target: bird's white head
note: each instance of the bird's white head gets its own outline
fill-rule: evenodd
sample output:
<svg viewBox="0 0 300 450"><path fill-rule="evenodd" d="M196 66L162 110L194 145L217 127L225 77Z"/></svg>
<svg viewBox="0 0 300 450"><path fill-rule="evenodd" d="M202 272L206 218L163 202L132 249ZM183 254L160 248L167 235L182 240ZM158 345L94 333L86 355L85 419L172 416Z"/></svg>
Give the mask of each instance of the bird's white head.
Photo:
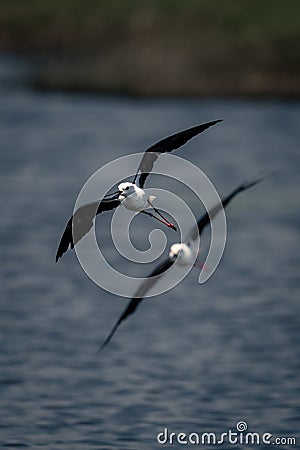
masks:
<svg viewBox="0 0 300 450"><path fill-rule="evenodd" d="M192 264L193 258L193 254L190 248L184 243L175 243L177 244L173 244L170 248L169 257L170 258L172 259L177 258L177 263L181 265L188 265Z"/></svg>
<svg viewBox="0 0 300 450"><path fill-rule="evenodd" d="M120 191L120 195L122 195L125 197L127 197L131 195L136 192L136 185L130 182L123 182L125 183L121 183L118 187L119 191Z"/></svg>

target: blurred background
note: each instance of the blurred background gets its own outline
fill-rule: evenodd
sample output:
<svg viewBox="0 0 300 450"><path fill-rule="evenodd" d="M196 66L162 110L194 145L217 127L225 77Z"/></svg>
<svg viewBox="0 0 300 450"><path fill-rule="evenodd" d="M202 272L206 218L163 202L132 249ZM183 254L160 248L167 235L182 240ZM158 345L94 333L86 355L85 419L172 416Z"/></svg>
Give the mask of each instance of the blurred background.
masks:
<svg viewBox="0 0 300 450"><path fill-rule="evenodd" d="M248 423L249 431L299 439L299 232L300 217L299 182L299 62L300 4L298 0L204 1L153 0L95 1L2 0L0 10L0 95L1 249L2 259L0 285L0 444L1 448L60 449L123 449L134 450L160 448L155 437L167 426L170 432L226 432L242 419ZM92 283L79 266L75 253L70 251L58 264L53 263L58 243L82 185L100 166L129 153L140 152L163 137L187 127L220 118L225 121L194 139L175 153L203 169L222 197L242 182L265 171L275 172L272 177L236 198L226 211L228 234L224 256L212 278L200 287L196 268L175 289L143 303L135 315L121 326L108 348L100 355L96 352L127 303L125 299L111 295ZM130 264L113 250L110 235L110 212L97 219L97 237L115 269L143 277L162 260L147 264ZM146 187L163 187L182 196L198 218L204 210L187 189L173 181L150 176ZM138 216L131 226L137 248L147 248L149 232L160 225ZM179 240L179 235L162 227L168 240L168 246ZM203 235L203 246L209 246L209 229ZM179 210L176 220L182 220L183 211ZM176 444L164 448L182 448Z"/></svg>
<svg viewBox="0 0 300 450"><path fill-rule="evenodd" d="M299 0L261 0L227 0L216 4L208 0L100 0L48 0L38 1L2 0L0 14L0 49L6 52L16 52L34 59L36 66L31 82L40 87L52 89L88 90L143 95L209 96L213 95L232 96L281 96L292 97L300 94L299 57L297 43L300 38L299 23L300 9Z"/></svg>

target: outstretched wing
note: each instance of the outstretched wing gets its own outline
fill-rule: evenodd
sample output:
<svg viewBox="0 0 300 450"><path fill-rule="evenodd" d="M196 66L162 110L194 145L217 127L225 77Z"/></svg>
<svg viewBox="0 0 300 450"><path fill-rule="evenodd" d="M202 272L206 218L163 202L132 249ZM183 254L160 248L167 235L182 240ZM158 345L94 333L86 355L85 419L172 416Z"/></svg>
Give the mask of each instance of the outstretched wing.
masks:
<svg viewBox="0 0 300 450"><path fill-rule="evenodd" d="M124 311L115 324L110 333L106 339L101 346L100 349L101 350L108 344L116 331L118 327L129 315L133 314L141 302L142 302L143 298L147 292L160 278L174 263L175 259L168 258L157 267L141 285L137 291L134 296L129 302L127 306Z"/></svg>
<svg viewBox="0 0 300 450"><path fill-rule="evenodd" d="M81 238L85 236L92 227L95 216L103 212L111 210L119 206L121 201L116 197L111 199L103 199L101 202L97 201L81 206L74 214L69 220L63 233L60 241L56 255L56 262L66 253L69 247L69 245L72 250L74 247Z"/></svg>
<svg viewBox="0 0 300 450"><path fill-rule="evenodd" d="M196 226L192 229L189 235L186 240L187 241L191 239L196 240L198 236L202 233L203 230L217 214L221 209L226 207L236 195L248 189L262 181L267 177L265 175L250 181L247 181L241 184L229 194L222 199L220 203L219 203L208 212L203 215L198 221Z"/></svg>
<svg viewBox="0 0 300 450"><path fill-rule="evenodd" d="M155 162L158 158L161 153L170 152L180 147L192 138L197 135L201 133L213 125L217 123L222 121L222 119L198 125L169 136L154 144L146 150L139 165L137 172L134 178L133 183L135 183L137 176L140 171L139 182L139 187L143 189L146 179L151 171Z"/></svg>

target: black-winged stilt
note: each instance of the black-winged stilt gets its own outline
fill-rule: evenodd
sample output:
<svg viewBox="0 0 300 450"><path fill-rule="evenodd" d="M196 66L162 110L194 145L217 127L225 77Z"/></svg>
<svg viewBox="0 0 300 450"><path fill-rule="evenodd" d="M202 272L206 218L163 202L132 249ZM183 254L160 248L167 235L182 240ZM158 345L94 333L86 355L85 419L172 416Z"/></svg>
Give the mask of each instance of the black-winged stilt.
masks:
<svg viewBox="0 0 300 450"><path fill-rule="evenodd" d="M91 202L80 207L69 220L62 235L56 255L56 263L70 247L72 249L81 238L92 228L94 218L103 212L112 210L121 205L130 210L140 212L149 215L167 226L176 230L175 226L166 219L158 209L153 206L152 202L155 197L151 196L147 196L143 189L146 180L160 154L172 151L180 147L195 136L201 133L210 127L223 120L219 119L192 127L167 137L158 142L150 147L145 151L132 183L128 182L121 183L118 187L118 191L107 195L100 201ZM144 210L150 207L160 216L158 217L148 211ZM135 184L137 177L139 186Z"/></svg>
<svg viewBox="0 0 300 450"><path fill-rule="evenodd" d="M170 249L168 258L156 267L143 282L117 321L106 339L101 346L100 351L109 343L120 324L130 315L134 313L137 308L142 301L145 295L149 290L163 275L174 263L183 266L195 264L195 254L191 246L192 242L196 240L201 234L203 230L217 214L221 209L226 207L233 198L238 194L248 189L257 184L266 178L266 176L262 176L251 181L247 181L241 184L221 200L221 202L214 207L208 212L201 216L194 228L190 232L186 238L182 243L176 243L171 246Z"/></svg>

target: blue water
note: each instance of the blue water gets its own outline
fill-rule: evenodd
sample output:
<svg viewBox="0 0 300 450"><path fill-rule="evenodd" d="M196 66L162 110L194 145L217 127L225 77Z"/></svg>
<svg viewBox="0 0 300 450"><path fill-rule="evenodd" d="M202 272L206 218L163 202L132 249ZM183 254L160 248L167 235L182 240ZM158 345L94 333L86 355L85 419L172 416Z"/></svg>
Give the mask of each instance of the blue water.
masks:
<svg viewBox="0 0 300 450"><path fill-rule="evenodd" d="M150 100L37 92L9 82L1 85L0 120L1 178L1 298L0 325L1 343L0 366L0 441L2 448L61 449L65 450L183 448L179 444L159 446L155 437L167 427L170 433L212 432L219 434L235 427L239 420L247 421L249 430L281 437L299 437L299 226L300 222L299 179L299 103L278 101L196 100ZM157 140L177 130L220 117L225 121L176 152L198 165L210 178L222 196L241 182L266 170L276 171L273 177L239 197L227 210L228 234L225 252L218 270L208 282L200 286L194 271L176 288L143 304L120 328L106 351L99 355L97 349L126 304L124 300L102 290L85 275L72 251L55 265L54 258L60 235L82 185L95 170L115 158L144 149ZM136 267L140 275L146 275L154 264ZM121 271L121 259L114 256L113 264ZM109 223L110 213L103 216L103 227ZM166 234L172 240L172 230ZM246 448L241 444L231 448Z"/></svg>

